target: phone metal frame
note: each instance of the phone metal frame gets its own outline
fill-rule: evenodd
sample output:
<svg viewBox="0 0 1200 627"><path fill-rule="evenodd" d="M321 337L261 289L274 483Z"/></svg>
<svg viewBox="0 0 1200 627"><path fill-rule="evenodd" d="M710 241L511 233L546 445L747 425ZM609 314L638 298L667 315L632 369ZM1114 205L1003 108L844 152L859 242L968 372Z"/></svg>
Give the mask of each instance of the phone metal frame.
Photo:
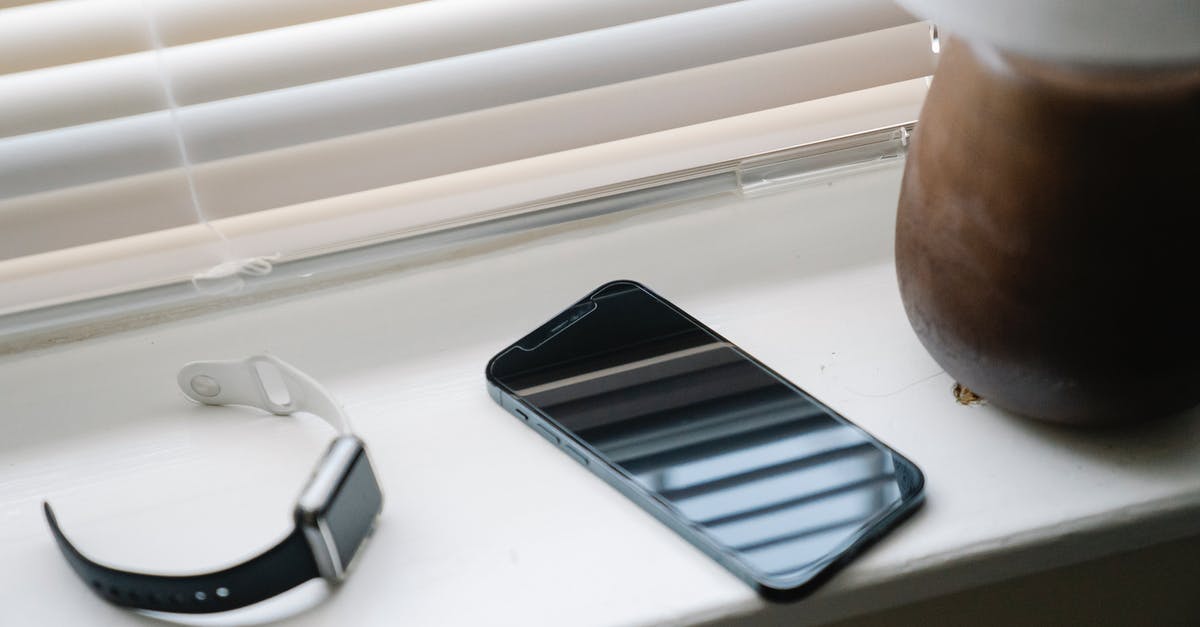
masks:
<svg viewBox="0 0 1200 627"><path fill-rule="evenodd" d="M495 355L486 365L485 378L489 394L497 404L588 468L592 472L752 587L762 596L770 601L783 602L795 601L806 596L843 566L916 511L924 503L924 475L917 466L898 452L861 428L675 305L640 283L632 280L616 280L601 285L551 319ZM796 575L780 578L760 573L678 515L670 503L644 487L588 444L523 399L493 376L493 365L511 350L534 350L581 318L569 319L581 306L593 300L596 295L617 285L627 285L639 289L718 340L726 343L740 355L789 388L815 404L837 420L858 431L892 455L898 469L903 468L910 481L900 485L902 492L898 503L863 525L863 532L829 554L826 559L813 564ZM522 347L528 337L544 334L532 349ZM544 429L557 436L557 441L550 439Z"/></svg>

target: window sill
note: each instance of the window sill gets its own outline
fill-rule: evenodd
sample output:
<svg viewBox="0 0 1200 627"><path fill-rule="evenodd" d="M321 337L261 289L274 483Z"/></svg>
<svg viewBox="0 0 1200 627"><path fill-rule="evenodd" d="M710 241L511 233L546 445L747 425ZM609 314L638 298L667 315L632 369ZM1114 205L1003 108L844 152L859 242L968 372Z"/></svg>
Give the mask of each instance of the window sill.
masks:
<svg viewBox="0 0 1200 627"><path fill-rule="evenodd" d="M0 603L17 624L141 624L143 619L108 606L87 591L63 562L41 517L40 500L52 501L67 532L93 558L120 566L162 572L196 571L227 565L263 548L288 530L293 500L328 438L316 422L201 408L188 404L174 389L175 370L189 359L232 358L267 349L311 373L338 396L372 452L387 500L379 529L348 582L332 598L289 623L300 625L491 624L602 625L700 622L765 611L799 625L823 622L1200 533L1200 411L1131 432L1076 432L1028 422L987 406L960 406L951 395L952 382L921 348L903 316L891 262L892 225L900 167L895 163L748 200L729 194L677 206L614 214L500 238L445 258L341 286L0 359L0 394L5 400L0 443L0 560L23 567L0 573ZM916 462L927 474L927 506L809 598L795 605L770 608L747 587L493 404L482 386L483 365L493 353L596 285L615 277L643 281Z"/></svg>

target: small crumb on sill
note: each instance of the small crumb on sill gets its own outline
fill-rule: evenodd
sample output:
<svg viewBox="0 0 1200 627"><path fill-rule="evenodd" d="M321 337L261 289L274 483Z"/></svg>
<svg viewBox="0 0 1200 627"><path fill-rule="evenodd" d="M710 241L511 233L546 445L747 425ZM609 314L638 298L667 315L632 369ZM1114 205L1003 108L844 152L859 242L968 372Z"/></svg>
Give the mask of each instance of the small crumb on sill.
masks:
<svg viewBox="0 0 1200 627"><path fill-rule="evenodd" d="M953 394L957 402L960 404L969 406L982 404L986 402L984 398L978 395L960 383L956 382L953 388Z"/></svg>

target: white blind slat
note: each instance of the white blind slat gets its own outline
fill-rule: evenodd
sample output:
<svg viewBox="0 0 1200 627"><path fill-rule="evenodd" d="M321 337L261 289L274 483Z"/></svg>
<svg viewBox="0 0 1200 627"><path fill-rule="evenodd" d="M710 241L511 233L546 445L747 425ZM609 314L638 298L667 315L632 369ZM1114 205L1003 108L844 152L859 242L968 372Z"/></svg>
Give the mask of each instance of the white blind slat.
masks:
<svg viewBox="0 0 1200 627"><path fill-rule="evenodd" d="M928 75L932 67L925 26L917 24L585 90L474 112L202 164L195 169L198 191L207 214L214 218L232 216L469 169L635 136L872 87L886 82ZM864 69L855 73L822 72L797 80L778 80L796 67L824 67L845 61L858 64ZM714 93L713 85L721 85L721 93Z"/></svg>
<svg viewBox="0 0 1200 627"><path fill-rule="evenodd" d="M153 16L162 45L172 46L270 29L391 7L416 0L61 0L31 3L5 1L0 6L0 74L68 64L141 51L154 47L148 26L148 15Z"/></svg>
<svg viewBox="0 0 1200 627"><path fill-rule="evenodd" d="M560 0L528 0L500 2L493 0L459 0L452 2L427 2L174 48L166 52L165 61L171 73L176 100L184 106L384 70L661 17L727 3L734 0L608 0L602 3L564 2Z"/></svg>
<svg viewBox="0 0 1200 627"><path fill-rule="evenodd" d="M472 53L721 4L733 0L610 0L604 3L572 3L559 0L523 0L519 2L496 2L492 0L460 0L453 2L425 2L169 48L162 51L161 62L170 76L174 100L182 106L307 84ZM0 76L0 137L46 130L150 112L163 108L159 61L154 52L143 52Z"/></svg>
<svg viewBox="0 0 1200 627"><path fill-rule="evenodd" d="M202 162L354 134L642 78L827 40L912 22L910 17L898 8L891 12L863 11L879 4L873 0L745 0L735 3L655 19L467 55L183 108L179 115L192 159Z"/></svg>
<svg viewBox="0 0 1200 627"><path fill-rule="evenodd" d="M331 240L373 242L392 234L414 232L444 220L471 221L471 216L552 196L783 148L871 128L883 127L914 120L925 93L924 78L637 137L378 189L367 192L218 221L215 225L228 235L236 252L274 248L291 256L325 250ZM0 314L40 306L188 279L196 269L220 256L211 231L197 224L163 231L16 259L0 264Z"/></svg>
<svg viewBox="0 0 1200 627"><path fill-rule="evenodd" d="M0 139L0 198L10 198L177 167L181 165L173 117L166 110L90 124Z"/></svg>
<svg viewBox="0 0 1200 627"><path fill-rule="evenodd" d="M0 0L0 9L2 9L20 6L32 4L49 1L50 0Z"/></svg>
<svg viewBox="0 0 1200 627"><path fill-rule="evenodd" d="M12 203L0 203L0 264L7 258L17 258L50 250L58 250L194 224L197 219L186 175L181 169L175 168L140 176L123 178L88 186L73 187L50 193L23 197Z"/></svg>
<svg viewBox="0 0 1200 627"><path fill-rule="evenodd" d="M745 0L729 4L476 54L467 55L181 108L177 117L192 162L211 161L344 136L656 75L907 23L912 19L899 9L875 0ZM157 113L0 140L0 198L148 172L146 155L154 154L159 143ZM841 65L838 71L853 75L863 68Z"/></svg>
<svg viewBox="0 0 1200 627"><path fill-rule="evenodd" d="M923 78L658 132L490 166L457 174L436 177L270 210L250 213L213 222L241 255L269 249L288 259L343 248L346 242L377 242L399 234L419 233L437 225L474 222L498 208L506 208L653 175L674 172L859 132L906 123L916 118L927 87Z"/></svg>
<svg viewBox="0 0 1200 627"><path fill-rule="evenodd" d="M153 50L92 61L0 76L0 138L51 130L156 111L167 107L160 65Z"/></svg>
<svg viewBox="0 0 1200 627"><path fill-rule="evenodd" d="M145 0L155 21L163 46L174 46L330 19L348 15L364 13L426 0Z"/></svg>
<svg viewBox="0 0 1200 627"><path fill-rule="evenodd" d="M530 171L509 164L536 163L547 172L583 153L661 167L613 146L671 152L665 137L734 146L732 119L753 128L765 119L808 125L801 134L773 129L775 139L831 131L815 115L848 122L828 101L859 111L861 102L879 102L882 87L929 74L934 64L926 27L887 0L580 0L445 0L417 2L398 0L53 0L0 10L0 110L0 259L1 311L160 283L203 271L231 256L298 255L339 249L478 215L486 191L478 188L461 208L436 202L416 212L417 190L462 176L526 194L559 192L554 185L491 179ZM588 161L589 172L617 172ZM55 36L74 45L47 46Z"/></svg>
<svg viewBox="0 0 1200 627"><path fill-rule="evenodd" d="M469 113L196 165L193 171L199 196L209 218L228 217L440 175L718 119L871 87L882 83L928 75L933 63L924 24L913 24L831 41ZM166 170L111 183L94 185L83 193L70 189L0 202L0 213L32 215L61 203L78 229L64 232L33 220L0 234L0 250L28 255L34 242L82 244L107 238L120 228L125 236L142 232L139 223L109 222L107 208L119 203L127 211L153 213L166 192L160 179L174 173ZM830 66L846 62L862 69L857 72L825 72L806 74L802 80L777 80L798 68ZM70 169L48 170L33 164L27 174L65 175ZM78 171L86 171L94 157L80 156ZM179 211L171 213L183 225L191 216ZM172 149L163 135L158 147L164 154ZM143 163L158 163L152 151L145 153ZM163 113L156 121L163 126L169 122ZM106 124L146 120L145 116ZM114 140L129 134L112 130ZM108 186L120 192L99 193Z"/></svg>
<svg viewBox="0 0 1200 627"><path fill-rule="evenodd" d="M0 14L0 74L22 71L141 51L152 47L152 41L139 0L58 0L4 9Z"/></svg>

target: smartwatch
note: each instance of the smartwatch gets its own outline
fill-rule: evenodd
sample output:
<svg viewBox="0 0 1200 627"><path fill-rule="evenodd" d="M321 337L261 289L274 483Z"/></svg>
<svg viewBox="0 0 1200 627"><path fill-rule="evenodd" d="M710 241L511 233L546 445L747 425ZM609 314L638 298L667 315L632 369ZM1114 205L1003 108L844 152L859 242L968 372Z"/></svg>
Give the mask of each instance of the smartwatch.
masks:
<svg viewBox="0 0 1200 627"><path fill-rule="evenodd" d="M191 614L227 611L258 603L318 577L334 584L341 582L372 531L382 508L382 494L362 441L349 430L348 421L337 404L319 384L304 373L271 355L255 355L243 360L194 362L182 367L177 381L186 396L205 405L246 405L281 415L303 412L315 414L333 426L338 433L300 495L294 511L295 528L281 542L245 562L216 572L178 576L164 576L118 570L92 561L72 545L63 534L48 503L42 503L49 527L68 563L96 594L115 605L145 610Z"/></svg>

